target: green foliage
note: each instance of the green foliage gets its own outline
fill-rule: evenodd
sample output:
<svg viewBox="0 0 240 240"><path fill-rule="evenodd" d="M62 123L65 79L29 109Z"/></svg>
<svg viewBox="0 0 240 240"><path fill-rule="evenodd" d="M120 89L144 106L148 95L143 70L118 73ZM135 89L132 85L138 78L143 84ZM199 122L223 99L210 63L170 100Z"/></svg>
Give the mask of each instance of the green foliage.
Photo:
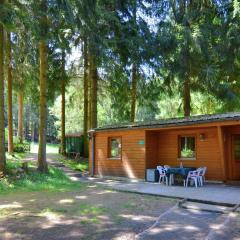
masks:
<svg viewBox="0 0 240 240"><path fill-rule="evenodd" d="M182 158L186 157L187 158L191 158L195 157L194 153L195 155L194 151L190 150L192 149L185 148L181 150L181 156Z"/></svg>
<svg viewBox="0 0 240 240"><path fill-rule="evenodd" d="M31 148L30 142L25 141L25 140L21 143L19 140L19 138L15 137L13 142L14 148L14 152L20 153L29 152L30 152Z"/></svg>
<svg viewBox="0 0 240 240"><path fill-rule="evenodd" d="M59 156L58 161L59 161L65 165L66 166L73 170L76 170L81 172L85 172L89 170L89 163L87 159L83 160L80 160L80 161L76 159L69 159L62 156Z"/></svg>
<svg viewBox="0 0 240 240"><path fill-rule="evenodd" d="M40 173L34 169L30 169L29 173L19 177L20 178L16 178L16 171L20 166L21 162L13 160L7 160L7 166L8 176L0 180L0 195L5 194L10 192L21 191L25 192L32 191L64 191L76 189L81 189L85 185L76 182L72 182L62 171L53 167L49 167L49 172L46 174Z"/></svg>
<svg viewBox="0 0 240 240"><path fill-rule="evenodd" d="M240 107L239 91L240 63L240 27L239 0L201 1L170 1L166 0L156 1L143 1L135 0L119 1L115 0L107 1L66 0L60 1L32 1L6 1L0 10L0 20L8 31L14 31L11 36L12 42L12 59L14 86L15 91L24 90L25 110L25 125L31 121L38 127L39 83L38 68L39 62L38 43L39 39L44 39L48 46L48 60L47 85L48 109L48 126L46 131L49 136L59 136L61 111L60 107L61 101L59 97L62 78L68 84L66 96L66 132L81 132L83 127L83 57L80 52L85 38L89 47L88 51L96 56L99 76L98 87L98 126L129 121L131 104L131 68L133 63L137 65L139 73L137 87L136 121L143 120L149 120L161 117L174 117L183 115L183 85L186 80L190 82L191 114L219 113L229 111L239 111ZM61 66L63 62L62 53L66 53L66 74L62 73ZM43 15L47 15L47 22L39 21ZM17 121L17 112L15 103L14 118ZM75 55L74 61L68 60ZM47 2L47 8L41 4Z"/></svg>

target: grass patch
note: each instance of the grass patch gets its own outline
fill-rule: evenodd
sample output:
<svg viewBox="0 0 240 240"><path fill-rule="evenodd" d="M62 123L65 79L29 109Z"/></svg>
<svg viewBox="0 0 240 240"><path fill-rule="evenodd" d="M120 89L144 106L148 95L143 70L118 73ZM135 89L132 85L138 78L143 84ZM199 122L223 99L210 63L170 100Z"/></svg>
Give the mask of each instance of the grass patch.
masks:
<svg viewBox="0 0 240 240"><path fill-rule="evenodd" d="M58 209L50 208L46 208L44 209L37 215L42 216L61 216L67 212L65 209Z"/></svg>
<svg viewBox="0 0 240 240"><path fill-rule="evenodd" d="M49 153L58 153L59 151L59 144L55 144L47 143L46 148L46 152ZM38 153L38 145L39 147L38 143L31 143L31 153Z"/></svg>
<svg viewBox="0 0 240 240"><path fill-rule="evenodd" d="M96 224L100 223L99 215L105 214L109 211L107 209L101 206L94 206L84 203L86 204L81 204L79 208L78 213L82 216L86 217L86 219L81 220L81 224L87 224L89 223Z"/></svg>
<svg viewBox="0 0 240 240"><path fill-rule="evenodd" d="M44 190L51 191L64 191L78 189L78 190L84 186L84 184L78 182L74 182L69 179L62 170L49 166L49 172L45 174L46 173L41 173L37 171L35 167L35 163L29 163L30 168L28 173L22 174L17 178L16 175L17 170L21 167L21 161L16 161L16 159L7 159L7 177L0 179L0 195L11 192L20 191L40 191Z"/></svg>
<svg viewBox="0 0 240 240"><path fill-rule="evenodd" d="M123 205L122 203L122 208L127 209L134 209L138 206L137 205L136 203L124 203Z"/></svg>
<svg viewBox="0 0 240 240"><path fill-rule="evenodd" d="M8 209L0 209L0 219L3 218L8 217L6 216L10 216L8 215L12 212Z"/></svg>
<svg viewBox="0 0 240 240"><path fill-rule="evenodd" d="M84 215L97 215L102 214L108 211L107 210L107 209L103 207L99 206L93 206L89 204L84 203L86 204L81 204L79 207L79 214Z"/></svg>
<svg viewBox="0 0 240 240"><path fill-rule="evenodd" d="M73 170L80 171L80 172L84 172L88 171L89 167L89 165L88 160L81 160L81 162L76 161L78 160L70 159L66 158L62 156L59 156L58 161L62 163L67 167Z"/></svg>

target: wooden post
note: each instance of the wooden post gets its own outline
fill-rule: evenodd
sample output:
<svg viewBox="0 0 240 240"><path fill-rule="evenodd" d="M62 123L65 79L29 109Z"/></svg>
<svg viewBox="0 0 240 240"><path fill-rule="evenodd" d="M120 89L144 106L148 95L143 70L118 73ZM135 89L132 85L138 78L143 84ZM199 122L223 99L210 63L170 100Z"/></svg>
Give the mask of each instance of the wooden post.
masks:
<svg viewBox="0 0 240 240"><path fill-rule="evenodd" d="M225 153L224 148L225 150L224 138L221 126L217 126L218 138L219 147L220 155L220 159L222 164L223 172L223 177L225 181L227 180L226 177L226 166L225 157Z"/></svg>

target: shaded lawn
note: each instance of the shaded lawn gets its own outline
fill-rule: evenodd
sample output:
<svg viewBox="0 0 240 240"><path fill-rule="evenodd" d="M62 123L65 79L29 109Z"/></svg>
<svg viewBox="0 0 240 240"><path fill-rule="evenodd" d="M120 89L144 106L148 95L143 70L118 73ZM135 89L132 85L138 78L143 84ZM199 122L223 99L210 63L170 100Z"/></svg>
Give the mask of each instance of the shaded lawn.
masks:
<svg viewBox="0 0 240 240"><path fill-rule="evenodd" d="M33 192L26 195L21 193L13 194L1 197L0 204L0 236L3 236L2 240L9 239L51 239L79 239L83 240L112 239L134 239L135 235L155 222L157 217L175 204L176 200L164 198L112 191L103 189L96 185L92 184L76 191L58 192Z"/></svg>
<svg viewBox="0 0 240 240"><path fill-rule="evenodd" d="M14 157L7 155L7 173L6 177L2 178L0 181L0 195L12 192L18 191L22 191L26 192L31 191L40 191L44 190L53 191L63 191L82 188L86 185L78 182L74 182L69 179L62 170L49 166L49 172L45 174L39 173L36 169L36 162L29 162L28 166L29 166L29 173L21 173L21 160L26 154L14 154Z"/></svg>

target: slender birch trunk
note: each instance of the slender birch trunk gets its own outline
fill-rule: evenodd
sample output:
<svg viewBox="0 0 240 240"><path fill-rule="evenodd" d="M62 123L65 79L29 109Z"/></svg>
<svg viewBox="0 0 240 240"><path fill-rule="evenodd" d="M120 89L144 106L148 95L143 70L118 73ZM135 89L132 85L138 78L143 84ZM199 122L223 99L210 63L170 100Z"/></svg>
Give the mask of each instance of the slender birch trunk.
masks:
<svg viewBox="0 0 240 240"><path fill-rule="evenodd" d="M8 91L8 151L10 154L13 153L13 120L12 101L12 66L11 59L12 61L11 46L11 33L8 33L7 36L7 46L6 50L7 60L7 73Z"/></svg>
<svg viewBox="0 0 240 240"><path fill-rule="evenodd" d="M88 157L88 133L87 135L88 129L88 125L89 109L88 110L89 103L89 82L89 75L88 56L88 50L87 41L85 38L84 43L84 48L83 52L84 60L84 156L87 157Z"/></svg>
<svg viewBox="0 0 240 240"><path fill-rule="evenodd" d="M63 49L62 52L62 72L61 89L61 94L62 98L61 107L61 153L64 154L66 153L65 136L65 83L66 79L65 68L65 53Z"/></svg>
<svg viewBox="0 0 240 240"><path fill-rule="evenodd" d="M4 29L2 24L0 22L0 178L5 172L6 161L5 152L5 148L4 129ZM3 0L0 0L0 6L5 3Z"/></svg>
<svg viewBox="0 0 240 240"><path fill-rule="evenodd" d="M23 107L23 102L24 96L23 98L23 93L22 88L18 93L18 135L17 133L19 140L20 141L18 142L23 143L23 111L24 105Z"/></svg>

